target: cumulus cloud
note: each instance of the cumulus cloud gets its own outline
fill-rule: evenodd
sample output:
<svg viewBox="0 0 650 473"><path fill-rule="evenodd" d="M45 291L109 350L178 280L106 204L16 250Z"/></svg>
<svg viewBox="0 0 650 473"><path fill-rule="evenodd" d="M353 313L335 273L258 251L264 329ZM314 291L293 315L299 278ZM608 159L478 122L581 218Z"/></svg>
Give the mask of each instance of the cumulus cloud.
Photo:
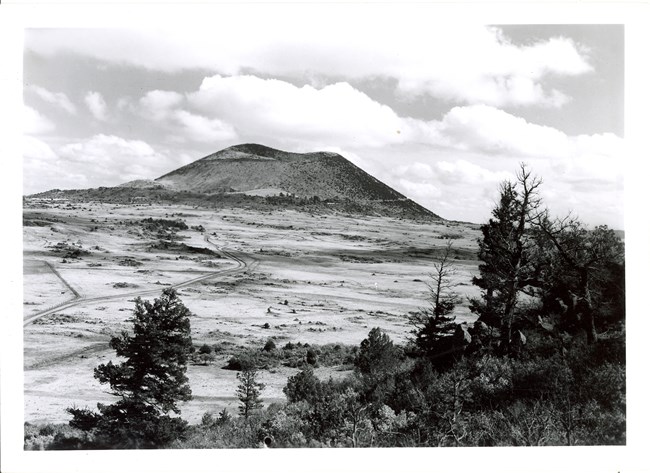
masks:
<svg viewBox="0 0 650 473"><path fill-rule="evenodd" d="M210 123L205 119L190 120L191 114L170 109L167 104L178 104L181 98L175 96L157 100L165 104L164 115L183 123L189 136L194 128L199 135L219 134L220 129L226 137L234 129L242 136L282 137L286 142L322 144L335 143L343 149L418 144L481 154L485 156L506 157L517 160L544 159L561 166L571 165L574 172L582 160L596 165L600 161L617 166L616 158L622 153L622 139L612 134L570 136L555 128L536 124L492 106L478 105L454 107L439 120L428 121L400 116L388 106L376 102L362 92L343 82L318 88L307 85L300 87L275 79L263 79L250 75L225 77L217 75L204 79L198 91L188 94L188 104L218 122Z"/></svg>
<svg viewBox="0 0 650 473"><path fill-rule="evenodd" d="M530 123L523 119L496 108L484 105L473 105L475 106L454 107L446 114L441 121L432 124L446 140L448 144L464 149L480 150L491 153L499 153L515 155L526 157L567 157L570 148L569 138L562 132L554 128Z"/></svg>
<svg viewBox="0 0 650 473"><path fill-rule="evenodd" d="M217 118L210 118L185 110L186 101L183 95L173 91L154 90L148 92L138 100L136 105L129 105L138 115L147 120L152 120L167 131L170 139L177 142L193 141L206 143L233 140L237 138L237 133L232 125Z"/></svg>
<svg viewBox="0 0 650 473"><path fill-rule="evenodd" d="M514 180L513 173L506 171L491 171L473 163L461 159L453 162L447 161L440 161L435 163L435 174L437 179L442 183L446 185L468 184L471 185L489 185L493 186L505 180Z"/></svg>
<svg viewBox="0 0 650 473"><path fill-rule="evenodd" d="M514 173L506 171L492 171L480 165L470 161L472 155L466 155L466 160L448 153L438 159L424 154L417 156L412 160L393 169L386 168L378 171L376 175L399 191L446 218L478 222L483 221L489 214L499 182L514 178Z"/></svg>
<svg viewBox="0 0 650 473"><path fill-rule="evenodd" d="M511 43L498 28L481 28L469 27L457 32L464 36L459 38L444 31L433 34L432 40L439 44L454 44L450 48L441 47L433 48L418 61L417 56L409 56L403 65L408 70L401 75L397 70L392 75L398 79L399 89L406 95L428 93L433 96L470 104L481 103L496 106L512 105L517 106L535 105L547 107L562 107L570 98L558 90L545 87L544 80L549 74L572 76L588 73L593 69L584 56L580 54L574 42L565 38L554 38L527 46L518 46Z"/></svg>
<svg viewBox="0 0 650 473"><path fill-rule="evenodd" d="M175 108L182 104L184 99L183 95L174 91L153 90L148 92L138 101L140 113L144 117L159 121L169 117L169 116Z"/></svg>
<svg viewBox="0 0 650 473"><path fill-rule="evenodd" d="M340 146L379 146L403 141L400 132L404 122L392 109L373 100L347 83L341 82L318 89L308 85L297 87L287 82L274 79L263 79L250 75L226 77L216 75L203 80L199 90L189 95L188 100L193 107L213 117L217 117L252 135L279 135L301 140L336 143Z"/></svg>
<svg viewBox="0 0 650 473"><path fill-rule="evenodd" d="M254 70L266 75L302 78L307 74L317 79L321 77L348 77L358 79L381 77L395 79L402 93L412 95L424 94L468 104L481 103L497 106L516 105L562 106L569 98L559 90L547 87L544 80L549 76L574 76L587 73L593 69L580 47L568 38L557 37L527 45L515 45L497 28L474 25L431 25L427 15L413 15L402 23L408 27L396 29L400 22L393 16L378 15L370 22L364 21L363 33L359 33L359 18L352 15L336 17L337 33L332 36L330 21L300 22L275 16L276 21L268 22L264 16L246 17L247 28L256 34L242 34L238 21L222 22L218 28L158 31L102 30L29 31L26 37L26 47L42 54L52 55L62 51L69 51L103 60L170 72L185 69L201 68L227 75L236 75L245 70Z"/></svg>
<svg viewBox="0 0 650 473"><path fill-rule="evenodd" d="M53 187L64 188L79 188L88 187L89 179L81 170L62 162L54 150L42 140L31 136L23 136L23 193L27 195L47 190Z"/></svg>
<svg viewBox="0 0 650 473"><path fill-rule="evenodd" d="M173 113L173 118L181 127L180 134L184 139L202 142L209 142L233 140L237 137L237 133L232 126L218 119L210 119L200 115L193 114L184 110L179 110Z"/></svg>
<svg viewBox="0 0 650 473"><path fill-rule="evenodd" d="M99 92L89 91L84 98L84 100L87 106L94 118L100 121L105 121L107 118L107 105L103 97Z"/></svg>
<svg viewBox="0 0 650 473"><path fill-rule="evenodd" d="M55 129L54 124L48 119L42 115L37 110L25 105L22 110L23 129L24 133L36 135L49 132Z"/></svg>
<svg viewBox="0 0 650 473"><path fill-rule="evenodd" d="M433 138L427 142L464 151L482 153L486 159L490 156L520 160L531 160L546 161L558 172L569 174L578 173L580 177L586 176L611 178L613 174L621 174L622 168L620 161L623 156L623 139L611 133L571 136L557 129L528 122L524 119L495 108L483 105L461 107L454 107L439 121L426 122L427 126L435 131L427 135ZM459 161L454 165L459 165L463 162Z"/></svg>
<svg viewBox="0 0 650 473"><path fill-rule="evenodd" d="M157 151L144 141L138 140L129 140L113 135L98 134L84 140L67 144L59 149L58 154L61 159L61 165L66 168L84 174L94 186L112 186L136 179L149 179L157 176L174 168L177 163L167 155Z"/></svg>
<svg viewBox="0 0 650 473"><path fill-rule="evenodd" d="M358 150L365 161L363 169L373 169L375 176L393 186L399 191L448 218L479 222L487 219L497 197L498 184L505 180L513 180L520 162L527 162L532 170L546 181L543 196L547 204L554 212L561 214L573 210L592 221L622 227L622 209L624 143L622 139L611 133L571 136L551 127L537 125L493 107L479 106L453 107L441 120L424 122L406 118L408 142L375 155Z"/></svg>
<svg viewBox="0 0 650 473"><path fill-rule="evenodd" d="M48 103L53 104L70 114L75 115L77 111L76 107L70 100L66 94L61 92L54 93L42 87L34 85L30 85L26 90L31 91L42 100Z"/></svg>
<svg viewBox="0 0 650 473"><path fill-rule="evenodd" d="M23 157L27 159L46 160L50 160L57 159L57 156L50 146L41 140L34 137L25 135L23 138Z"/></svg>

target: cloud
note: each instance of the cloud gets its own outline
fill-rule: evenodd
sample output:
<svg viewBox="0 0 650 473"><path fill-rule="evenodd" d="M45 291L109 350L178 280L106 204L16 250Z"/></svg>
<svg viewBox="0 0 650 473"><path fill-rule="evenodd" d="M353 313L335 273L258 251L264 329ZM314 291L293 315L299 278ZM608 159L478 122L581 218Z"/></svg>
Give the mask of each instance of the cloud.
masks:
<svg viewBox="0 0 650 473"><path fill-rule="evenodd" d="M287 82L274 79L263 79L250 75L227 77L216 75L204 79L198 91L189 94L188 99L191 106L210 116L218 118L251 135L262 135L281 136L297 141L325 142L336 143L340 146L368 146L372 147L401 142L400 130L405 123L392 109L373 100L347 83L341 82L317 89L309 85L298 87Z"/></svg>
<svg viewBox="0 0 650 473"><path fill-rule="evenodd" d="M336 17L337 35L332 35L329 21L303 22L275 17L271 23L262 15L246 18L247 29L256 34L242 34L240 21L223 21L218 28L199 28L161 31L143 30L29 30L26 36L26 47L41 54L52 55L62 52L71 52L113 63L125 63L156 70L171 72L187 69L205 69L224 75L238 75L245 71L303 80L306 75L320 82L323 77L360 79L393 78L403 95L416 96L422 94L465 104L482 103L495 106L527 106L560 107L570 99L561 91L546 85L547 77L569 77L590 73L593 68L578 44L568 38L556 37L526 45L514 45L499 28L455 23L451 25L432 24L426 15L409 16L404 28L398 28L399 22L394 16L375 12L372 22L363 21L363 32L358 31L361 18L351 15Z"/></svg>
<svg viewBox="0 0 650 473"><path fill-rule="evenodd" d="M183 95L173 91L153 90L146 93L143 97L139 99L139 109L141 114L144 118L148 118L159 121L168 117L173 109L177 107L183 103L184 99Z"/></svg>
<svg viewBox="0 0 650 473"><path fill-rule="evenodd" d="M623 156L623 139L611 133L571 136L555 128L535 124L496 108L483 105L453 107L440 121L433 121L419 124L418 128L428 143L464 151L483 154L486 160L490 157L508 158L519 161L528 160L545 161L557 171L568 174L577 173L581 177L588 176L609 179L622 173L620 162ZM427 128L431 130L427 135L421 131Z"/></svg>
<svg viewBox="0 0 650 473"><path fill-rule="evenodd" d="M61 161L59 157L51 147L40 139L29 136L23 136L23 193L27 195L50 189L54 187L63 188L82 188L90 186L88 176L84 175L82 170Z"/></svg>
<svg viewBox="0 0 650 473"><path fill-rule="evenodd" d="M184 110L179 110L173 113L173 118L181 127L180 134L184 139L202 142L214 142L232 140L236 138L237 134L232 126L218 119L210 119L200 115L193 114Z"/></svg>
<svg viewBox="0 0 650 473"><path fill-rule="evenodd" d="M437 213L446 218L478 222L482 221L488 216L499 183L507 179L514 179L514 173L503 171L492 171L480 165L464 159L430 159L425 163L426 155L416 157L412 162L400 165L393 169L388 168L378 171L377 176L404 194ZM453 157L449 154L446 158Z"/></svg>
<svg viewBox="0 0 650 473"><path fill-rule="evenodd" d="M42 87L34 85L28 86L27 90L35 93L39 98L48 103L53 104L70 114L74 115L78 112L75 106L63 92L54 93Z"/></svg>
<svg viewBox="0 0 650 473"><path fill-rule="evenodd" d="M490 153L498 153L526 157L568 157L570 141L567 135L554 128L530 123L523 119L496 108L484 105L469 106L452 108L439 123L433 123L439 134L445 137L447 143L460 149L469 150L478 150Z"/></svg>
<svg viewBox="0 0 650 473"><path fill-rule="evenodd" d="M177 162L165 154L158 152L147 143L140 140L129 140L113 135L98 134L84 140L68 144L60 148L58 152L61 166L88 177L89 181L93 183L93 187L102 186L112 186L136 179L149 179L169 171L176 167Z"/></svg>
<svg viewBox="0 0 650 473"><path fill-rule="evenodd" d="M94 118L100 121L105 121L107 118L107 105L102 95L98 92L89 91L84 98L84 100L87 106Z"/></svg>
<svg viewBox="0 0 650 473"><path fill-rule="evenodd" d="M233 140L237 138L237 134L233 126L217 118L208 118L202 115L189 112L183 108L186 103L185 97L181 94L173 91L154 90L148 92L138 100L134 107L131 103L130 108L136 112L142 118L156 122L167 131L170 139L177 142L193 141L206 143Z"/></svg>
<svg viewBox="0 0 650 473"><path fill-rule="evenodd" d="M435 170L436 178L442 183L448 186L461 184L470 185L488 185L493 186L506 180L514 180L514 173L506 171L491 171L473 163L461 159L452 162L448 161L440 161L435 163Z"/></svg>
<svg viewBox="0 0 650 473"><path fill-rule="evenodd" d="M48 119L42 115L36 110L28 106L24 105L22 110L23 128L24 133L28 134L37 135L46 133L55 129L55 125Z"/></svg>
<svg viewBox="0 0 650 473"><path fill-rule="evenodd" d="M225 77L216 75L204 79L199 90L188 94L188 105L221 122L220 127L229 124L242 136L282 137L286 143L336 144L344 148L378 147L413 143L512 158L519 160L534 159L567 160L587 155L599 154L606 157L621 152L622 140L614 135L584 135L572 137L555 128L536 124L492 106L474 105L454 107L439 120L428 121L400 116L389 107L373 100L365 94L344 82L317 88L307 85L301 87L276 79L263 79L250 75ZM165 117L175 117L174 112L165 107ZM173 95L173 103L177 104L181 99ZM158 100L167 104L170 100ZM162 115L159 111L152 114Z"/></svg>
<svg viewBox="0 0 650 473"><path fill-rule="evenodd" d="M597 190L617 192L622 187L622 140L612 134L570 136L554 128L536 124L492 106L472 105L451 108L440 120L427 121L400 116L388 106L381 104L344 82L318 87L308 85L300 87L278 79L264 79L249 75L225 77L216 75L204 79L199 90L189 93L185 101L177 94L159 92L145 96L149 116L158 117L188 140L211 142L210 136L228 136L230 131L243 139L258 139L267 144L296 151L331 150L339 152L367 171L432 209L456 209L446 217L477 221L487 218L496 198L498 184L507 179L513 180L519 162L526 161L555 188L574 196L582 206L586 201L581 197ZM567 198L550 193L547 201L552 208L564 209ZM189 107L208 117L188 112L179 107Z"/></svg>
<svg viewBox="0 0 650 473"><path fill-rule="evenodd" d="M57 156L51 148L51 147L41 140L30 136L23 136L23 157L28 159L49 160L57 159Z"/></svg>
<svg viewBox="0 0 650 473"><path fill-rule="evenodd" d="M551 127L537 125L493 107L476 105L463 107L454 107L439 120L425 121L404 118L406 142L379 152L356 150L362 159L364 169L372 170L375 176L444 217L479 222L487 219L497 197L498 184L505 180L514 180L520 162L526 162L533 172L544 179L543 196L547 205L558 215L573 210L588 218L592 222L622 227L622 204L624 157L624 140L611 133L571 136Z"/></svg>
<svg viewBox="0 0 650 473"><path fill-rule="evenodd" d="M498 28L465 27L456 32L460 37L445 31L434 33L430 44L448 44L454 47L435 47L425 53L418 62L417 56L409 56L402 66L406 68L401 74L395 70L392 75L398 79L399 89L405 97L426 93L433 96L468 104L484 104L496 106L525 106L562 107L570 98L558 90L545 87L544 80L548 75L573 76L590 73L593 69L572 40L564 38L554 38L527 46L518 46L511 43Z"/></svg>

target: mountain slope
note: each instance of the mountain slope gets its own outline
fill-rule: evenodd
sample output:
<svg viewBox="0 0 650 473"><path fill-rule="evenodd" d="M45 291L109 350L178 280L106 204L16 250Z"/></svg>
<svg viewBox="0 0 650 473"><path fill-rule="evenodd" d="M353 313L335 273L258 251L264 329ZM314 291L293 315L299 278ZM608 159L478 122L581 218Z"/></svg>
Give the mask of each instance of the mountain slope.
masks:
<svg viewBox="0 0 650 473"><path fill-rule="evenodd" d="M260 189L278 189L286 193L293 194L297 197L308 197L317 196L322 199L349 199L356 202L387 201L407 201L406 197L370 175L336 153L322 152L300 154L281 151L255 144L246 144L231 147L210 155L162 176L154 181L171 189L207 193L217 193L227 191L245 192Z"/></svg>
<svg viewBox="0 0 650 473"><path fill-rule="evenodd" d="M231 147L212 154L166 174L154 180L142 179L125 183L119 186L77 190L63 190L55 189L27 197L66 199L82 202L91 200L116 203L140 203L206 205L212 207L238 207L265 210L281 207L312 212L341 212L363 215L380 215L413 219L437 220L441 218L367 173L336 153L322 152L300 154L281 151L257 144L245 144Z"/></svg>

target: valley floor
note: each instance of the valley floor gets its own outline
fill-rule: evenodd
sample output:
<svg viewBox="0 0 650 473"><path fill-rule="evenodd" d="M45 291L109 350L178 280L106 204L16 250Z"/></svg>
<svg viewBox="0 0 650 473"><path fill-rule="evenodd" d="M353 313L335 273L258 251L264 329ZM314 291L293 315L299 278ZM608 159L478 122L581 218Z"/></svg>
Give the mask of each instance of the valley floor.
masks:
<svg viewBox="0 0 650 473"><path fill-rule="evenodd" d="M111 402L113 398L93 377L93 369L116 356L108 344L111 337L128 328L134 298L153 299L167 286L175 286L183 302L194 314L191 320L193 345L262 346L271 337L279 347L287 342L317 344L359 344L373 327L379 327L399 344L409 338L408 314L426 305L426 281L437 252L452 238L454 244L458 289L464 300L455 312L457 322L473 322L465 296L479 295L470 280L477 271L477 226L449 222L425 223L382 217L362 217L289 211L261 212L248 210L139 205L125 206L98 203L72 204L65 201L27 199L24 211L24 366L25 420L33 423L68 422L67 406L94 408L97 402ZM190 365L188 372L194 399L181 406L182 418L197 424L204 413L236 408L236 371L222 369L230 355L227 348L210 365ZM260 373L260 381L267 384L262 397L265 403L284 400L283 387L298 368L280 367ZM165 233L152 228L144 219L181 220L190 228ZM315 373L322 379L345 375L342 367L319 367Z"/></svg>

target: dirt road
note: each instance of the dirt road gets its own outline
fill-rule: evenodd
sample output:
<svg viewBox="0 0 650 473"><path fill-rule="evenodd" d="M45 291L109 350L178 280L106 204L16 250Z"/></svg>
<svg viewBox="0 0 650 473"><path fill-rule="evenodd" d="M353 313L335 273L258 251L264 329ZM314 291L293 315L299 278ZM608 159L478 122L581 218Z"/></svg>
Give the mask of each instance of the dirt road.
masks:
<svg viewBox="0 0 650 473"><path fill-rule="evenodd" d="M93 297L89 298L81 296L62 276L51 264L45 262L53 272L73 293L76 296L72 299L61 303L42 311L24 318L23 325L24 327L43 317L54 313L58 311L85 304L92 303L98 303L142 296L158 295L162 289L152 289L135 291L107 296ZM213 246L225 257L236 263L235 267L213 271L207 273L176 284L170 284L169 287L176 289L184 288L205 280L239 273L257 267L258 261L235 251L227 249L227 245L219 246L212 242L207 235L204 238L207 243Z"/></svg>

